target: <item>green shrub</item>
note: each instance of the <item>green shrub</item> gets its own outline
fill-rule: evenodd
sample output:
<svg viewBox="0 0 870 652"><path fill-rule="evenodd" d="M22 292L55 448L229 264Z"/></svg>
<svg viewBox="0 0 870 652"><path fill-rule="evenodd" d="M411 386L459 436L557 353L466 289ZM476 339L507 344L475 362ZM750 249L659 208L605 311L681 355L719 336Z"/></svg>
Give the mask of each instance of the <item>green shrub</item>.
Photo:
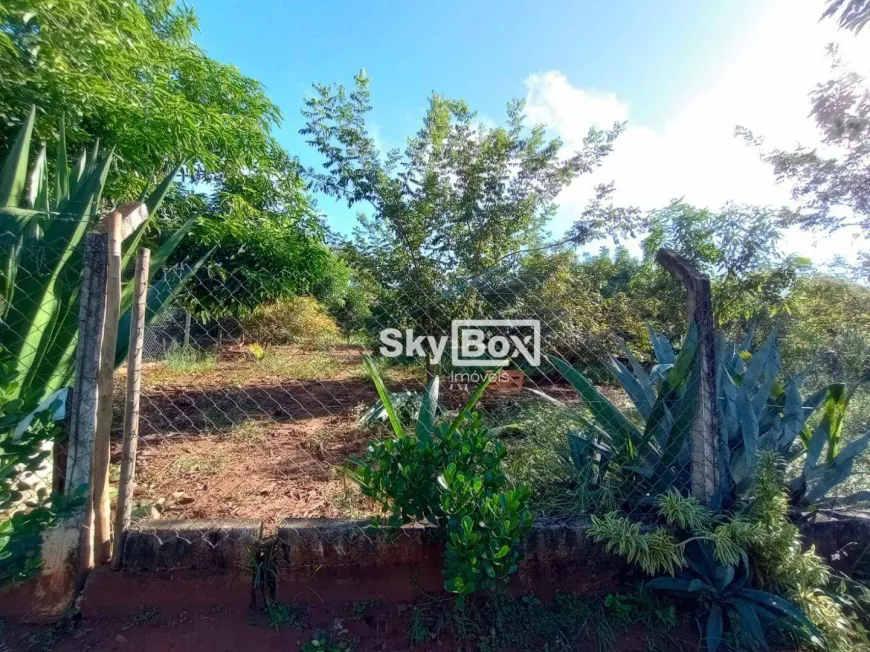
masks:
<svg viewBox="0 0 870 652"><path fill-rule="evenodd" d="M479 589L495 587L516 571L521 554L521 540L531 527L532 518L527 506L530 491L524 485L509 489L501 463L507 452L472 409L489 383L489 378L475 391L469 401L451 422L437 422L439 381L437 377L430 382L422 399L414 434L407 432L371 360L366 358L366 366L374 382L393 429L393 435L370 445L363 459L352 461L351 477L359 483L363 494L373 498L389 516L385 523L391 530L412 522L430 522L441 530L446 540L444 573L446 590L458 594L458 605L463 606L465 596Z"/></svg>
<svg viewBox="0 0 870 652"><path fill-rule="evenodd" d="M645 528L642 523L617 513L594 517L588 536L653 575L666 574L646 583L648 589L673 592L683 598L691 598L708 607L707 633L708 649L714 649L724 637L730 611L742 627L732 633L751 649L767 646L765 632L758 622L773 623L778 635L805 641L815 638L822 641L827 649L848 650L867 643L863 629L851 621L839 602L831 596L830 570L812 548L805 549L798 529L788 518L789 500L777 467L776 457L768 452L760 456L756 479L745 503L733 512L714 512L672 490L657 499L659 517L667 527Z"/></svg>
<svg viewBox="0 0 870 652"><path fill-rule="evenodd" d="M258 307L242 324L245 333L261 345L283 345L294 344L307 348L315 348L337 342L341 337L341 330L319 302L311 297L301 296L288 300L281 300Z"/></svg>

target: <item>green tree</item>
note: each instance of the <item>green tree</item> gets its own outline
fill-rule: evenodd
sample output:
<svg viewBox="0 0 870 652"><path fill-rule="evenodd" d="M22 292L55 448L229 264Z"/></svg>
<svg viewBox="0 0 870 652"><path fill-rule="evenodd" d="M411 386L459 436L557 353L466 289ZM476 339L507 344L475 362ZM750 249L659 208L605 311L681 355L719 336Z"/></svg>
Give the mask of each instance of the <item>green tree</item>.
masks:
<svg viewBox="0 0 870 652"><path fill-rule="evenodd" d="M35 105L39 109L37 140L54 141L56 127L66 116L66 137L71 149L85 148L94 136L115 147L119 166L107 191L109 197L121 198L137 194L156 169L187 160L186 178L220 183L222 176L246 170L271 169L282 153L269 131L281 118L277 107L270 101L260 83L243 75L235 68L210 59L192 39L197 23L192 10L171 0L7 0L0 5L0 68L3 72L3 83L0 87L0 118L11 128ZM0 132L0 150L5 149L14 128Z"/></svg>
<svg viewBox="0 0 870 652"><path fill-rule="evenodd" d="M2 128L2 120L11 126L35 104L41 117L37 122L37 138L46 142L56 139L55 127L65 115L66 139L72 149L88 147L94 135L115 148L117 165L103 196L106 205L135 198L154 171L186 160L182 173L144 239L146 245L157 243L171 230L193 217L198 221L171 261L194 260L216 247L208 262L188 287L185 303L203 317L242 316L260 304L304 292L331 297L337 308L343 303L341 265L326 245L326 231L306 191L298 163L281 148L271 133L282 117L260 83L241 74L235 67L214 61L195 43L196 15L187 7L172 0L11 0L0 5L0 68L4 74L0 93L0 151L8 146L9 131Z"/></svg>
<svg viewBox="0 0 870 652"><path fill-rule="evenodd" d="M848 227L859 227L865 237L870 236L870 190L866 180L870 175L870 90L863 76L848 68L839 57L835 46L830 46L832 62L830 79L817 84L811 95L811 114L819 129L824 149L803 146L793 150L776 149L762 154L762 158L770 163L778 180L791 184L793 198L798 204L797 210L783 210L783 224L831 232ZM752 145L763 147L763 139L754 136L750 130L740 126L737 131Z"/></svg>
<svg viewBox="0 0 870 652"><path fill-rule="evenodd" d="M683 287L669 274L653 263L655 253L664 246L681 254L711 278L716 322L718 327L733 336L745 329L748 323L762 315L771 316L788 309L790 292L801 274L810 271L810 260L798 257L782 257L779 252L780 231L774 211L758 207L729 204L719 211L698 208L676 200L665 209L654 211L648 217L648 233L642 244L645 259L648 263L633 281L633 292L655 304L659 319L654 320L672 337L682 336L685 326L685 295Z"/></svg>
<svg viewBox="0 0 870 652"><path fill-rule="evenodd" d="M421 130L408 139L406 149L380 154L366 124L366 114L370 111L369 78L361 71L350 91L341 86L315 85L315 96L306 101L304 134L325 159L322 171L308 171L314 187L329 195L371 208L370 214L360 214L353 241L356 266L383 289L379 301L386 324L398 326L399 315L426 334L442 333L451 318L485 311L473 281L501 264L507 255L541 243L544 225L554 213L556 197L575 177L598 166L622 128L617 123L611 131L590 130L581 150L565 158L560 140L547 140L542 126L525 128L522 101L510 102L505 126L488 126L463 102L432 94Z"/></svg>

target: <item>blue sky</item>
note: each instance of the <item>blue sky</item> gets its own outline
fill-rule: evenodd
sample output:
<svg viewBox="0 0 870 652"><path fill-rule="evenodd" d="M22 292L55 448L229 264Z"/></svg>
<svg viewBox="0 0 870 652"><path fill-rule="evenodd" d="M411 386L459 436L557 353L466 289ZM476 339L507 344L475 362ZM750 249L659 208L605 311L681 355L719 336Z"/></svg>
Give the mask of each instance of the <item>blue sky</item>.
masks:
<svg viewBox="0 0 870 652"><path fill-rule="evenodd" d="M818 24L822 0L732 0L721 2L692 0L578 1L352 2L289 2L285 0L192 0L200 21L199 42L210 55L261 81L285 116L278 140L308 166L321 162L300 136L302 102L313 82L352 83L352 76L363 66L372 78L373 124L380 141L391 147L403 145L405 137L418 129L428 95L433 91L467 100L485 119L500 121L509 98L527 97L532 119L544 122L571 146L591 126L628 118L631 128L598 178L578 181L566 192L552 230L560 233L583 206L593 182L615 179L625 201L651 208L679 195L708 206L730 199L755 203L780 203L788 198L752 154L733 141L733 126L746 123L778 145L813 139L805 93L824 71L823 45L837 34L834 25ZM320 201L332 227L347 233L354 221L350 211L329 201Z"/></svg>

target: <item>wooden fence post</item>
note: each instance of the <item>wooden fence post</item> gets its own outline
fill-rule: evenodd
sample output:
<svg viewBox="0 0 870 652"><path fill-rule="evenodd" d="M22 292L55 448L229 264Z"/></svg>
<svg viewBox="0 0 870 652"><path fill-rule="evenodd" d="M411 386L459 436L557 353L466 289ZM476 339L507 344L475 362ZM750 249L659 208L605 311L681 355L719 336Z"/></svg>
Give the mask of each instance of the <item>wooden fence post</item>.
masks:
<svg viewBox="0 0 870 652"><path fill-rule="evenodd" d="M116 570L121 569L125 535L130 526L135 478L135 467L138 442L142 358L144 342L146 306L150 257L150 250L142 247L138 254L135 271L133 304L131 309L130 340L131 345L127 363L127 380L123 445L114 533L115 537L112 555L112 568Z"/></svg>
<svg viewBox="0 0 870 652"><path fill-rule="evenodd" d="M70 403L70 425L64 483L64 491L69 497L87 486L87 499L83 510L79 541L79 565L76 582L80 588L89 569L93 567L92 457L97 415L98 397L98 378L104 326L108 251L108 242L106 234L90 233L85 238L78 328L79 332L76 355L74 386Z"/></svg>
<svg viewBox="0 0 870 652"><path fill-rule="evenodd" d="M110 438L114 384L113 379L121 294L121 254L122 214L116 211L105 218L105 230L108 237L108 266L106 290L106 308L98 380L97 428L94 439L93 468L92 480L93 484L94 533L94 563L105 563L111 558L111 528L109 487Z"/></svg>
<svg viewBox="0 0 870 652"><path fill-rule="evenodd" d="M684 258L675 252L662 248L656 253L656 261L683 283L687 290L687 314L689 323L695 323L698 330L698 358L699 396L691 427L691 493L704 504L709 503L719 487L719 423L717 407L717 377L716 340L710 281L709 277L698 270Z"/></svg>

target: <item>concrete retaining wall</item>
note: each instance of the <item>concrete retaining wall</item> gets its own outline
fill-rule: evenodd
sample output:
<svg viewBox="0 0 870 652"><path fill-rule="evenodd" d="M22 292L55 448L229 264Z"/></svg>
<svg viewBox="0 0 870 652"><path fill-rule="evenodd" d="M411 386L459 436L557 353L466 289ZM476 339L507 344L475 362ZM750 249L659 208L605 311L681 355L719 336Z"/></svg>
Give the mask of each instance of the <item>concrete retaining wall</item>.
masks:
<svg viewBox="0 0 870 652"><path fill-rule="evenodd" d="M248 610L257 593L252 586L252 553L262 547L263 522L252 520L162 520L141 522L126 536L123 571L115 572L104 566L91 573L81 601L82 614L91 618L125 617L137 614L143 605L159 605L162 612L181 611L199 606L236 611ZM369 528L367 522L339 519L285 519L268 545L274 546L266 571L272 579L270 589L279 600L290 602L338 604L362 600L397 602L414 600L421 592L441 591L442 543L435 528L410 525L394 535ZM546 600L554 591L572 591L593 595L604 594L641 579L642 575L619 559L607 555L586 537L588 522L563 523L539 520L524 543L525 558L510 587L517 594L533 592ZM853 519L801 524L805 537L836 567L849 571L870 547L870 519ZM0 613L14 617L33 610L21 609L20 600L29 594L20 588L0 593Z"/></svg>

